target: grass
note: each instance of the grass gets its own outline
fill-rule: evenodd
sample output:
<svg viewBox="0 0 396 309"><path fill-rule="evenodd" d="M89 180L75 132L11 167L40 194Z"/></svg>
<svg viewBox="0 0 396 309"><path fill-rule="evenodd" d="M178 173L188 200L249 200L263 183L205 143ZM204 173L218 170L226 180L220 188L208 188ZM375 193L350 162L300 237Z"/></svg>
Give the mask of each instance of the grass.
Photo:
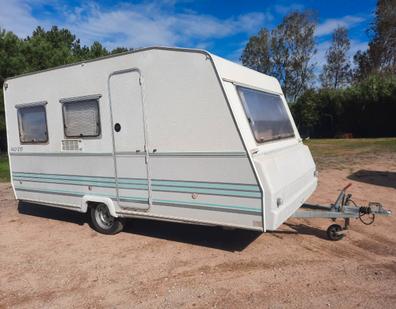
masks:
<svg viewBox="0 0 396 309"><path fill-rule="evenodd" d="M330 167L342 169L349 167L364 159L374 159L385 154L396 154L396 138L363 138L361 139L313 139L304 141L305 144L309 146L311 152L319 169Z"/></svg>
<svg viewBox="0 0 396 309"><path fill-rule="evenodd" d="M396 154L396 138L365 138L363 139L313 139L304 141L305 144L308 145L319 169L322 169L327 167L340 168L338 169L348 168L353 164L365 158L369 159L377 157L387 153L392 153ZM10 180L9 173L8 158L6 154L0 154L0 182L5 182Z"/></svg>
<svg viewBox="0 0 396 309"><path fill-rule="evenodd" d="M8 158L7 154L1 154L0 152L0 182L7 182L10 180L9 169Z"/></svg>

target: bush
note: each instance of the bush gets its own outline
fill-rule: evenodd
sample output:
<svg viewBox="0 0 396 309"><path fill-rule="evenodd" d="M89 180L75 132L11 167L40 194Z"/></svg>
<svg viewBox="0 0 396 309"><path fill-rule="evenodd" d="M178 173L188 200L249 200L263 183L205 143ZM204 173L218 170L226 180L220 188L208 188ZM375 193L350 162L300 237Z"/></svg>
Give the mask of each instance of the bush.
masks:
<svg viewBox="0 0 396 309"><path fill-rule="evenodd" d="M291 108L294 118L302 136L321 137L334 137L347 135L357 137L385 137L396 136L396 121L393 119L396 114L396 80L395 76L389 75L373 75L364 80L345 89L325 89L309 90L304 93Z"/></svg>

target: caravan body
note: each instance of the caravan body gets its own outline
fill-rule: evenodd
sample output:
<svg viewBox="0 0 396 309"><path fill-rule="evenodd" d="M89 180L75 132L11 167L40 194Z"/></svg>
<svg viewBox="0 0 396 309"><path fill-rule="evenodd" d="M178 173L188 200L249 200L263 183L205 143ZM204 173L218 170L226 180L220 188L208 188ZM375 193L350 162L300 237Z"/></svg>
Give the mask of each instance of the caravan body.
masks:
<svg viewBox="0 0 396 309"><path fill-rule="evenodd" d="M243 228L263 231L277 229L316 189L315 166L308 148L302 143L277 80L210 54L204 51L166 48L148 48L132 52L52 69L8 79L4 86L9 154L12 184L17 199L85 212L92 205L105 204L112 217L136 217Z"/></svg>

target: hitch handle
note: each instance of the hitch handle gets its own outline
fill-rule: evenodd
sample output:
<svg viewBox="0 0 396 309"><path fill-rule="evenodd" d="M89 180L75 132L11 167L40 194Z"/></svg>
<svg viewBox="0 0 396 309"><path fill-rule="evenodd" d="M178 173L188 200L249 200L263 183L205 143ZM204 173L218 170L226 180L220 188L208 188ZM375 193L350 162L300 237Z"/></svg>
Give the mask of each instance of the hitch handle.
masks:
<svg viewBox="0 0 396 309"><path fill-rule="evenodd" d="M350 183L346 185L342 190L342 191L346 191L348 188L352 186L352 183Z"/></svg>

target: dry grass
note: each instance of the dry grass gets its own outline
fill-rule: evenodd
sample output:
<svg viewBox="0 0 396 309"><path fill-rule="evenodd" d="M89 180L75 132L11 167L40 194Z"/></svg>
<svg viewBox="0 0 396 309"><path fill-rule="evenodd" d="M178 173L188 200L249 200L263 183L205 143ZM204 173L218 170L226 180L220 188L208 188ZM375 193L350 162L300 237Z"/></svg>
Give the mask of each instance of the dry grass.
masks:
<svg viewBox="0 0 396 309"><path fill-rule="evenodd" d="M344 169L354 165L363 159L367 159L368 160L377 158L379 155L396 154L396 138L366 138L362 139L313 139L304 141L305 144L309 146L310 150L320 171L326 168Z"/></svg>

